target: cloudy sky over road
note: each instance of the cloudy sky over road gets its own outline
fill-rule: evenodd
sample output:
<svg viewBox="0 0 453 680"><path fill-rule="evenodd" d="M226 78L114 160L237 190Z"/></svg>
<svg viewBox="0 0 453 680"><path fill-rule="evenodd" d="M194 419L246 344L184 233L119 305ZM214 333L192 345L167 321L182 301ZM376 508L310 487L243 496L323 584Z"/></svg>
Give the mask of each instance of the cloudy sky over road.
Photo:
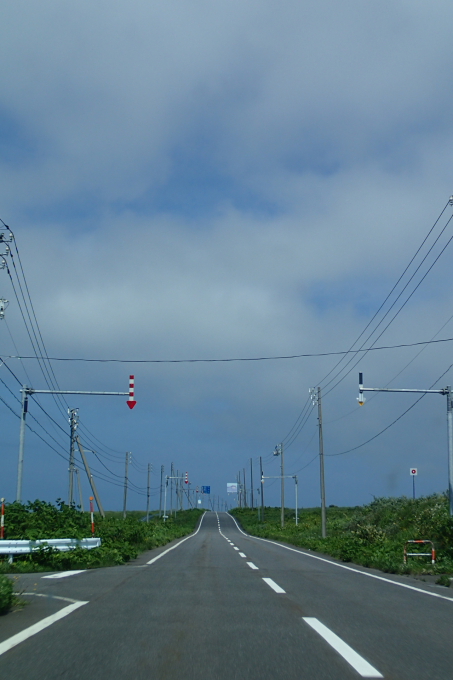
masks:
<svg viewBox="0 0 453 680"><path fill-rule="evenodd" d="M121 508L125 451L133 453L131 509L145 506L146 464L153 463L153 494L157 493L161 465L188 472L193 486L211 484L211 492L226 499L226 487L245 466L248 486L251 457L258 485L258 457L263 456L265 475L279 474L279 460L272 455L276 443L284 442L287 474L298 473L301 504L319 504L319 472L316 410L307 402L309 387L322 386L327 504L352 505L368 502L373 496L411 494L410 466L418 467L417 494L447 489L446 397L430 394L374 440L419 397L381 394L357 406L358 370L368 386L440 388L453 382L451 341L343 355L233 362L164 363L169 360L261 358L339 352L353 348L404 345L453 337L451 267L453 226L452 213L453 90L452 7L446 2L346 0L342 2L202 0L65 2L45 0L38 4L18 0L1 8L0 131L0 216L13 232L48 357L64 359L117 359L123 362L51 361L60 389L127 391L129 373L135 373L137 408L129 413L122 397L68 397L62 405L46 395L31 400L29 423L44 440L27 431L24 468L24 499L67 497L68 407L80 409L80 434L89 454L106 508ZM35 355L22 315L29 323L16 276L20 269L15 247L0 275L0 296L10 301L0 325L2 454L0 496L15 498L19 436L20 384L47 389L38 361L6 357ZM266 503L279 504L279 482L266 482ZM293 503L293 486L288 482L287 503Z"/></svg>

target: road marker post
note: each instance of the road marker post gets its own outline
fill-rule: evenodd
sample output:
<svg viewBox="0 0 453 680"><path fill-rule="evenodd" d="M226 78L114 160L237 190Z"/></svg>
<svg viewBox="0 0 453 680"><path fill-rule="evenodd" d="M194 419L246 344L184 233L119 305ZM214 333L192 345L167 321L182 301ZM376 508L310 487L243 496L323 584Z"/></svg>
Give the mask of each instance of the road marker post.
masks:
<svg viewBox="0 0 453 680"><path fill-rule="evenodd" d="M1 510L0 531L0 539L4 539L4 524L5 504L5 499L1 498Z"/></svg>
<svg viewBox="0 0 453 680"><path fill-rule="evenodd" d="M94 517L94 506L93 501L94 499L91 495L90 500L90 505L91 525L91 529L92 535L93 537L95 532Z"/></svg>

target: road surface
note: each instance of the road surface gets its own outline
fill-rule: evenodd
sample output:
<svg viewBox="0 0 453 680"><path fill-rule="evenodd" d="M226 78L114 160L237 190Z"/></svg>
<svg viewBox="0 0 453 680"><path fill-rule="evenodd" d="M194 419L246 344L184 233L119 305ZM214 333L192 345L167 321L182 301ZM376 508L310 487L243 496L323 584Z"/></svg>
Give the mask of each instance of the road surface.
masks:
<svg viewBox="0 0 453 680"><path fill-rule="evenodd" d="M150 551L126 566L72 573L29 574L19 577L17 588L31 594L23 597L31 603L20 611L0 617L0 677L10 680L111 680L118 677L128 680L347 680L383 677L389 680L451 680L453 676L453 650L452 639L453 595L448 589L337 562L312 553L245 535L227 513L206 512L195 534L159 549Z"/></svg>

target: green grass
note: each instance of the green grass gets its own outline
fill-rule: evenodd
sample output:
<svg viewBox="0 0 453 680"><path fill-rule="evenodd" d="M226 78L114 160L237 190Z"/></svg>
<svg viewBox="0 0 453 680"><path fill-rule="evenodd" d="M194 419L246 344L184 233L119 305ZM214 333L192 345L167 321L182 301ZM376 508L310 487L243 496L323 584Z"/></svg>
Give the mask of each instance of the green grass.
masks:
<svg viewBox="0 0 453 680"><path fill-rule="evenodd" d="M285 510L285 528L280 527L280 508L265 508L265 522L259 522L257 511L237 508L231 512L247 532L257 536L281 541L329 555L340 560L378 569L387 573L440 574L453 574L453 522L449 515L449 505L445 495L436 494L414 500L406 498L378 498L368 505L359 507L331 507L327 509L327 538L321 538L321 522L320 509L302 509L299 514L299 525L295 524L294 511ZM428 539L434 542L438 554L435 566L428 557L409 558L406 566L403 561L404 542L410 539ZM419 548L419 552L428 552L429 547ZM411 547L410 552L416 552L417 548ZM447 585L447 578L442 581Z"/></svg>
<svg viewBox="0 0 453 680"><path fill-rule="evenodd" d="M95 536L102 539L101 547L89 550L80 548L63 553L50 548L43 548L29 555L15 556L13 564L9 564L5 558L0 563L0 573L68 570L70 569L103 567L123 564L137 557L141 552L164 545L174 539L192 533L202 513L198 508L178 512L176 518L171 518L164 522L156 516L152 517L149 522L142 521L145 516L144 512L130 512L125 520L120 512L107 512L105 518L95 515ZM70 507L59 499L55 505L38 500L27 504L15 503L7 504L5 512L5 539L82 538L91 536L90 513L83 513L75 507Z"/></svg>

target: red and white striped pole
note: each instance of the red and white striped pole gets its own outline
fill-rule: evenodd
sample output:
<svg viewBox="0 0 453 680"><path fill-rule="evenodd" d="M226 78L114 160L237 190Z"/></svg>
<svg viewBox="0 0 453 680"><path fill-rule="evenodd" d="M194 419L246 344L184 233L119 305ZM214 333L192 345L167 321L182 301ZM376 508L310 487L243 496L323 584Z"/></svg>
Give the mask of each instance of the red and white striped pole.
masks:
<svg viewBox="0 0 453 680"><path fill-rule="evenodd" d="M95 532L94 517L94 510L93 497L90 497L90 504L91 524L91 529L92 535L93 537Z"/></svg>
<svg viewBox="0 0 453 680"><path fill-rule="evenodd" d="M1 498L1 510L0 531L0 539L4 539L4 523L5 503L5 499Z"/></svg>
<svg viewBox="0 0 453 680"><path fill-rule="evenodd" d="M136 402L134 399L134 386L135 380L134 375L130 375L129 382L129 396L127 402L128 405L130 409L134 408L136 404Z"/></svg>

